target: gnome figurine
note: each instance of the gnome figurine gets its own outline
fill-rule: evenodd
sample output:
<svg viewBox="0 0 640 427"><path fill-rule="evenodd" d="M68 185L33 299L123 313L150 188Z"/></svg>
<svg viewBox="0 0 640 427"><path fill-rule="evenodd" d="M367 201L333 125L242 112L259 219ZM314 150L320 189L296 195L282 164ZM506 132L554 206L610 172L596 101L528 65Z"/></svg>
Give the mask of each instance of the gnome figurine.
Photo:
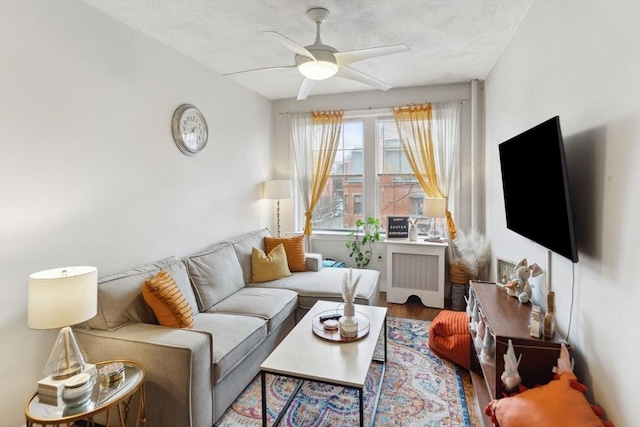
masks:
<svg viewBox="0 0 640 427"><path fill-rule="evenodd" d="M553 372L559 375L565 372L573 372L574 364L574 360L570 357L569 352L565 344L561 342L560 356L557 360L557 366L553 367Z"/></svg>
<svg viewBox="0 0 640 427"><path fill-rule="evenodd" d="M521 382L521 378L518 371L518 367L522 356L522 353L518 359L516 359L515 353L512 342L509 338L507 352L503 355L505 366L505 371L501 374L501 379L506 391L513 391L519 386Z"/></svg>

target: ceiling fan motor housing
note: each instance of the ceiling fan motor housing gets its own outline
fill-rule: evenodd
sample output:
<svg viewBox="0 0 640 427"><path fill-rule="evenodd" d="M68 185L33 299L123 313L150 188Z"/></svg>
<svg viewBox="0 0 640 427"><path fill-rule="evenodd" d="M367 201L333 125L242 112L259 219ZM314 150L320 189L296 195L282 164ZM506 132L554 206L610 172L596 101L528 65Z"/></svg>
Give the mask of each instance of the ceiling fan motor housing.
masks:
<svg viewBox="0 0 640 427"><path fill-rule="evenodd" d="M315 60L304 55L296 54L294 58L296 66L303 75L314 80L324 80L334 75L338 69L337 62L333 54L333 53L338 51L333 47L321 44L315 44L305 47L315 58ZM314 67L317 71L310 74L304 71L304 67Z"/></svg>

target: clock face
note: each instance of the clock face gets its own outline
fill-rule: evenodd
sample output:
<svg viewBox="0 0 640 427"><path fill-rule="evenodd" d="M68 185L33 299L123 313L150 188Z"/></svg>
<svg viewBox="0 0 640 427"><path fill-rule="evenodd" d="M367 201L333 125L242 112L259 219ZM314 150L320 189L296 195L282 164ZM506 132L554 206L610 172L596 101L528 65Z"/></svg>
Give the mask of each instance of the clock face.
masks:
<svg viewBox="0 0 640 427"><path fill-rule="evenodd" d="M188 104L184 104L177 108L173 115L172 124L172 131L174 139L178 147L184 154L192 156L196 155L205 147L208 137L208 127L205 119L201 112L195 106Z"/></svg>

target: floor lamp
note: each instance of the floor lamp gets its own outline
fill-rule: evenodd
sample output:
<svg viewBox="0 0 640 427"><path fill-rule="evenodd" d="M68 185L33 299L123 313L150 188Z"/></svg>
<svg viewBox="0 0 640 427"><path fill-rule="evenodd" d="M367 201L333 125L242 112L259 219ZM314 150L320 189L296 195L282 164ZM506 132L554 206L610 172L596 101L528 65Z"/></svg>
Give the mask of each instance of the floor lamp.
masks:
<svg viewBox="0 0 640 427"><path fill-rule="evenodd" d="M425 215L433 220L428 234L424 241L440 242L444 241L442 235L436 231L438 219L446 217L446 198L431 198L427 197L425 200Z"/></svg>
<svg viewBox="0 0 640 427"><path fill-rule="evenodd" d="M265 182L264 187L264 199L273 199L277 200L277 237L281 236L280 207L280 199L289 199L292 197L291 182L290 180L270 180Z"/></svg>

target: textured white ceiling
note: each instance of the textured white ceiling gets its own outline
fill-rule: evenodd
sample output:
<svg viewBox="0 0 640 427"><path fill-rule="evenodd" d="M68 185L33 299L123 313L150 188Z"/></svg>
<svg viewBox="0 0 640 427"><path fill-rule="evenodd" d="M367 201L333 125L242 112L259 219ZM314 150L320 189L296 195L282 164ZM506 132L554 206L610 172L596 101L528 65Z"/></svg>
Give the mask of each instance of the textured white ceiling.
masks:
<svg viewBox="0 0 640 427"><path fill-rule="evenodd" d="M322 42L342 51L406 43L410 51L353 63L350 67L396 87L406 87L465 82L486 77L530 5L531 0L202 0L84 0L89 4L194 59L221 74L272 66L294 65L294 53L263 33L274 30L305 47L315 41L315 26L305 14L312 7L326 7L331 14L321 28ZM227 77L272 100L295 97L303 78L294 68L241 74ZM371 90L371 86L334 76L327 80L316 82L309 96Z"/></svg>

